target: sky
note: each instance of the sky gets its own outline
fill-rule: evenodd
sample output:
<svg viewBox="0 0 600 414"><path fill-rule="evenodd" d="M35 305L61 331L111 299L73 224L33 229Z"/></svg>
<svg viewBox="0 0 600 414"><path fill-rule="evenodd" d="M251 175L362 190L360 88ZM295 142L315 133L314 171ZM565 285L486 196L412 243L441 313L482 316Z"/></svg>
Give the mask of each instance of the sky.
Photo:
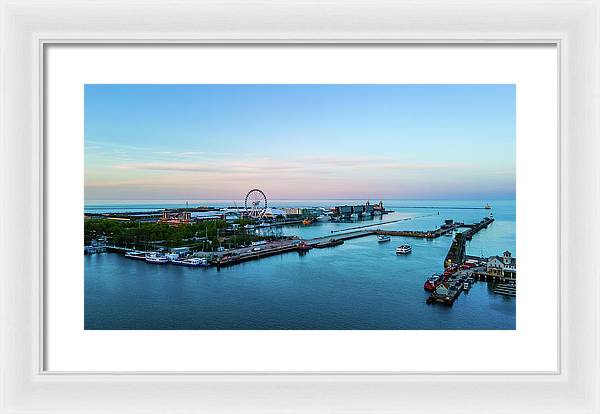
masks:
<svg viewBox="0 0 600 414"><path fill-rule="evenodd" d="M85 201L186 200L241 200L250 188L260 188L272 199L389 199L482 200L515 199L515 85L353 85L339 84L305 85L116 85L87 84L85 88Z"/></svg>

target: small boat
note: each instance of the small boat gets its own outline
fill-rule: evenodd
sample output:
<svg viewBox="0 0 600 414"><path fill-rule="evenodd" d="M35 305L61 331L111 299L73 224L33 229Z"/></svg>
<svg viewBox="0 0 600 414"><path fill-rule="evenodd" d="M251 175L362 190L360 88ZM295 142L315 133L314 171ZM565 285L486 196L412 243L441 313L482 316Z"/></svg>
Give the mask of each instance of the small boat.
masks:
<svg viewBox="0 0 600 414"><path fill-rule="evenodd" d="M302 222L303 225L308 225L313 224L313 220L309 219L304 219Z"/></svg>
<svg viewBox="0 0 600 414"><path fill-rule="evenodd" d="M464 282L462 286L463 291L467 292L469 291L471 286L470 285L468 282Z"/></svg>
<svg viewBox="0 0 600 414"><path fill-rule="evenodd" d="M264 222L260 224L259 223L259 227L270 227L272 226L268 223L264 223Z"/></svg>
<svg viewBox="0 0 600 414"><path fill-rule="evenodd" d="M166 256L153 253L155 254L150 254L146 255L145 260L147 263L158 264L165 264L169 263L169 259Z"/></svg>
<svg viewBox="0 0 600 414"><path fill-rule="evenodd" d="M427 279L424 284L424 289L428 291L433 291L443 282L443 278L439 275L433 275Z"/></svg>
<svg viewBox="0 0 600 414"><path fill-rule="evenodd" d="M396 254L398 255L411 253L412 249L410 245L400 245L396 250Z"/></svg>
<svg viewBox="0 0 600 414"><path fill-rule="evenodd" d="M253 229L257 227L255 225L247 224L243 227L247 229Z"/></svg>
<svg viewBox="0 0 600 414"><path fill-rule="evenodd" d="M486 209L490 209L492 208L490 204L488 203L486 203L484 207Z"/></svg>
<svg viewBox="0 0 600 414"><path fill-rule="evenodd" d="M379 235L377 236L378 242L387 242L391 240L391 237L387 235Z"/></svg>
<svg viewBox="0 0 600 414"><path fill-rule="evenodd" d="M131 251L125 253L125 257L128 258L132 259L145 260L146 256L146 253L139 251Z"/></svg>
<svg viewBox="0 0 600 414"><path fill-rule="evenodd" d="M203 266L204 267L209 266L208 262L206 258L188 258L186 259L175 259L171 260L171 263L175 265L197 267Z"/></svg>

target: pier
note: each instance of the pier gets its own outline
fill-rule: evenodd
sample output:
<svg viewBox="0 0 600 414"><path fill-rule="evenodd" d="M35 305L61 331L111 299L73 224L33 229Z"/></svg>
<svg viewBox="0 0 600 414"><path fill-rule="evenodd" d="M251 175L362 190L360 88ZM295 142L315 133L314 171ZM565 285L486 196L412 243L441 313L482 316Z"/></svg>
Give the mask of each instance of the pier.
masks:
<svg viewBox="0 0 600 414"><path fill-rule="evenodd" d="M486 217L478 223L470 225L461 224L460 227L467 227L470 229L464 232L456 234L444 261L444 267L446 268L454 264L462 264L466 259L466 241L471 240L474 235L483 229L487 228L494 220L492 217Z"/></svg>
<svg viewBox="0 0 600 414"><path fill-rule="evenodd" d="M387 221L379 223L375 223L363 225L347 228L339 230L332 230L331 233L337 233L344 232L350 230L362 229L372 227L382 226L384 225L396 223L404 221L408 221L414 219L428 217L433 216L438 214L426 214L428 215L424 215L415 217L408 217L400 219L392 220Z"/></svg>
<svg viewBox="0 0 600 414"><path fill-rule="evenodd" d="M246 246L221 252L213 252L210 263L217 266L225 266L285 253L304 250L302 246L325 248L337 246L348 240L374 235L382 235L433 239L450 234L458 228L469 228L465 232L457 234L453 240L444 262L444 268L454 264L462 264L466 259L466 241L472 239L473 235L485 228L495 220L490 217L486 217L477 223L471 224L449 220L438 228L429 231L368 229L370 227L410 220L412 218L407 218L380 223L343 229L344 233L323 236L310 239L284 239L272 241L260 246ZM107 250L111 252L126 253L133 249L116 246L106 246Z"/></svg>

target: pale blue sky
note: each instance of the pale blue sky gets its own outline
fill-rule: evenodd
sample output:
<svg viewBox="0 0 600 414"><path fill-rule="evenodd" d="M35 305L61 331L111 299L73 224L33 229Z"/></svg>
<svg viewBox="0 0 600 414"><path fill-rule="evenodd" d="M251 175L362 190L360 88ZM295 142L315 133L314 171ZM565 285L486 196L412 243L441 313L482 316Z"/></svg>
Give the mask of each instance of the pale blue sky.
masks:
<svg viewBox="0 0 600 414"><path fill-rule="evenodd" d="M85 85L85 202L101 200L240 199L252 187L262 188L273 199L355 198L458 199L513 199L515 194L515 85Z"/></svg>

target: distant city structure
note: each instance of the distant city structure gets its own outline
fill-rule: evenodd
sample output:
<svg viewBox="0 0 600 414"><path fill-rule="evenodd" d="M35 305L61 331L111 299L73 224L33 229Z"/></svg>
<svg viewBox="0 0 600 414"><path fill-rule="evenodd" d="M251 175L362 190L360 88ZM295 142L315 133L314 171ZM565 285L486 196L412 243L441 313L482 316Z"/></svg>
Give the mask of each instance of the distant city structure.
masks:
<svg viewBox="0 0 600 414"><path fill-rule="evenodd" d="M381 215L386 212L382 201L374 205L370 204L370 201L368 201L363 205L349 205L335 206L332 210L334 217L344 218L361 217L368 217L376 215Z"/></svg>
<svg viewBox="0 0 600 414"><path fill-rule="evenodd" d="M171 212L165 209L157 223L162 224L166 224L172 226L177 226L181 225L190 224L192 221L191 212Z"/></svg>

